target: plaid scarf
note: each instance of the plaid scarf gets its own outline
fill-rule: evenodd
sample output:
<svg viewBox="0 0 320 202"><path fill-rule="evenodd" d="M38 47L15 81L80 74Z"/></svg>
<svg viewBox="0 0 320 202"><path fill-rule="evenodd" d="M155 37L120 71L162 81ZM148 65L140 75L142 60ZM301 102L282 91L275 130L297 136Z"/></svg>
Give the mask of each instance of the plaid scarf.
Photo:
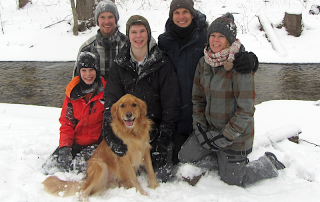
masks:
<svg viewBox="0 0 320 202"><path fill-rule="evenodd" d="M230 47L222 50L222 51L215 53L210 49L210 46L204 48L204 58L206 63L213 67L217 67L223 65L226 70L229 71L233 68L233 62L235 58L235 53L238 53L240 49L241 43L239 39L238 39L232 43Z"/></svg>

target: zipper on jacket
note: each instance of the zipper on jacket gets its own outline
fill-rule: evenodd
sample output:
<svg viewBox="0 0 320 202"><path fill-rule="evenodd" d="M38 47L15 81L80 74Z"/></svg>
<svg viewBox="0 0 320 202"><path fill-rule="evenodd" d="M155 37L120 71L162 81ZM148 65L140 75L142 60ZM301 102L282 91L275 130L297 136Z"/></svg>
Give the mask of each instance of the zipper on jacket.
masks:
<svg viewBox="0 0 320 202"><path fill-rule="evenodd" d="M89 115L91 115L91 113L92 109L95 104L95 102L90 102Z"/></svg>

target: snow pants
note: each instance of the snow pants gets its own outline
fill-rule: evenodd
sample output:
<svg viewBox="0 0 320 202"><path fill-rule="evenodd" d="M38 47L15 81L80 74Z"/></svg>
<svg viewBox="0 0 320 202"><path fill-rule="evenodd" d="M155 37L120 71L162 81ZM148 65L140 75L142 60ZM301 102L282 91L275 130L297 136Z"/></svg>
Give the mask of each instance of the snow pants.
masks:
<svg viewBox="0 0 320 202"><path fill-rule="evenodd" d="M205 168L212 170L218 170L221 180L230 185L235 185L245 187L251 184L260 180L265 179L272 178L278 176L278 171L267 156L265 155L254 161L249 162L247 155L252 151L238 151L227 149L225 150L213 151L206 149L199 144L197 137L193 133L184 144L181 148L179 154L179 158L180 162L185 163L191 163L197 166Z"/></svg>

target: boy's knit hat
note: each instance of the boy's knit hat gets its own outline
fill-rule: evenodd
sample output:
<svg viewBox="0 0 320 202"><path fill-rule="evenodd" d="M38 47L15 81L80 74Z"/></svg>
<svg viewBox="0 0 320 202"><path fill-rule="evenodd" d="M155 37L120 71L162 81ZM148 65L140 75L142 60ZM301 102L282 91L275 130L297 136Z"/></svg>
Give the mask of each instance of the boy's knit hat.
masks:
<svg viewBox="0 0 320 202"><path fill-rule="evenodd" d="M100 72L98 68L97 67L97 63L96 56L92 53L85 51L86 52L81 52L79 55L77 63L77 68L78 74L80 78L80 89L83 94L91 93L94 91L98 84L101 78L100 77ZM84 82L81 76L80 71L83 68L93 68L96 72L96 77L94 81L94 83L89 85Z"/></svg>
<svg viewBox="0 0 320 202"><path fill-rule="evenodd" d="M86 52L81 52L79 55L77 63L77 70L79 77L80 75L80 70L83 68L93 68L97 72L97 76L99 72L97 66L97 62L96 57L93 53L85 51Z"/></svg>
<svg viewBox="0 0 320 202"><path fill-rule="evenodd" d="M115 17L115 19L116 25L119 19L119 15L118 10L116 6L112 1L108 0L102 0L104 1L100 1L96 7L95 12L95 20L97 24L98 25L99 25L98 20L99 15L103 12L111 12Z"/></svg>
<svg viewBox="0 0 320 202"><path fill-rule="evenodd" d="M230 44L231 44L236 40L237 30L236 24L234 22L234 18L232 14L228 12L227 13L213 21L209 27L208 30L208 39L213 32L218 32L222 34L226 37Z"/></svg>
<svg viewBox="0 0 320 202"><path fill-rule="evenodd" d="M140 23L146 27L148 34L148 41L150 41L151 37L151 29L149 24L147 20L147 19L142 16L138 15L134 15L132 16L131 16L128 20L126 24L126 35L129 36L129 30L131 25L138 23Z"/></svg>
<svg viewBox="0 0 320 202"><path fill-rule="evenodd" d="M172 0L171 5L170 3L169 17L172 21L173 13L176 9L183 8L185 8L189 10L191 14L195 17L197 16L196 10L194 8L194 4L193 0Z"/></svg>

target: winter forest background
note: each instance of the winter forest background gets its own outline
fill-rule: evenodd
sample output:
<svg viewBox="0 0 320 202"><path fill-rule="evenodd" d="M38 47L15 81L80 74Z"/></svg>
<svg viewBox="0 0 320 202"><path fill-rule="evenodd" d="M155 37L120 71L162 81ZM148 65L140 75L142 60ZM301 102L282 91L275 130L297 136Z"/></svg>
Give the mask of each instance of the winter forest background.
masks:
<svg viewBox="0 0 320 202"><path fill-rule="evenodd" d="M320 185L320 136L319 129L320 99L312 100L306 98L302 100L270 100L256 105L255 120L255 140L252 152L249 156L250 160L258 159L266 150L275 153L287 168L280 171L279 177L259 182L247 188L226 185L220 180L217 171L207 172L200 180L196 186L191 186L187 183L176 178L167 183L162 183L155 191L147 187L146 175L139 176L139 180L149 196L143 196L134 189L117 188L108 190L101 195L92 197L89 201L115 201L119 202L136 201L185 201L223 202L236 201L260 201L264 202L275 201L318 201ZM238 37L248 50L254 52L262 63L316 63L320 63L317 40L320 32L319 0L195 0L195 8L206 14L208 23L227 12L233 13L238 27ZM60 198L49 195L43 191L42 181L47 177L41 171L41 166L57 146L59 138L59 119L61 108L16 104L0 103L0 201L77 201L76 197ZM85 2L78 0L32 0L19 10L19 0L0 0L0 61L74 61L81 44L96 33L98 27L94 26L74 36L73 31L74 19L72 13L71 2ZM147 18L150 24L153 37L157 40L158 36L164 32L164 26L168 16L171 0L115 0L120 16L119 24L121 32L125 33L125 23L131 15L139 14ZM302 31L299 37L290 36L283 25L284 12L302 15ZM58 173L59 178L77 180L81 179L85 176L70 173ZM178 171L185 175L193 175L200 171L187 165ZM299 145L286 139L299 132ZM11 85L10 80L3 79L1 85ZM297 82L301 85L309 81L300 81L297 75ZM314 76L320 81L320 75L316 74ZM261 23L265 25L265 29L261 29ZM319 90L315 90L315 94L319 94ZM21 80L29 78L21 77ZM314 86L320 86L319 82Z"/></svg>

